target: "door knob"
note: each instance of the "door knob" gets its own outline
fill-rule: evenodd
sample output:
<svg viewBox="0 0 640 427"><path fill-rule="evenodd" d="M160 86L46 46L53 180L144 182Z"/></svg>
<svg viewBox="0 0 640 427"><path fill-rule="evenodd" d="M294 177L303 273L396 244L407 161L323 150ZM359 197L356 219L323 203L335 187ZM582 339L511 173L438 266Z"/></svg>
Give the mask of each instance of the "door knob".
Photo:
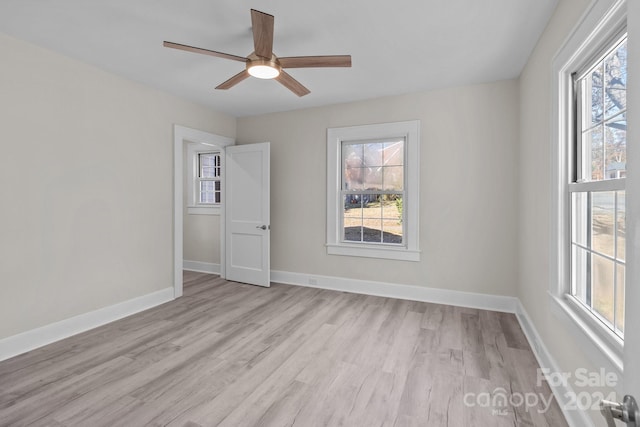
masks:
<svg viewBox="0 0 640 427"><path fill-rule="evenodd" d="M266 230L268 227L266 225L262 225L260 226L256 226L257 230L258 229Z"/></svg>
<svg viewBox="0 0 640 427"><path fill-rule="evenodd" d="M615 423L614 419L620 420L626 423L628 427L640 427L640 411L634 398L629 395L625 395L622 403L616 402L610 402L605 400L601 401L600 406L601 412L607 421L608 427L615 427Z"/></svg>

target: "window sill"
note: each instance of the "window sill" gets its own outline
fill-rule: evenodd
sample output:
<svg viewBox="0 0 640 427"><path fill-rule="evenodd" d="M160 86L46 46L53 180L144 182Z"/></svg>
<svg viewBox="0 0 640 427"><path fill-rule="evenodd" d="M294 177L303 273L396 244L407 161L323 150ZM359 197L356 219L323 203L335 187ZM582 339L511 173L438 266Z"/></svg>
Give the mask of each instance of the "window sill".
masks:
<svg viewBox="0 0 640 427"><path fill-rule="evenodd" d="M327 253L330 255L337 255L361 257L386 259L407 261L420 262L420 251L414 250L409 250L403 247L379 247L356 245L340 244L327 244Z"/></svg>
<svg viewBox="0 0 640 427"><path fill-rule="evenodd" d="M568 326L571 334L576 338L583 353L592 358L593 362L609 371L616 373L618 378L622 378L623 370L623 341L613 333L604 327L597 324L597 320L588 318L588 313L577 303L566 297L559 297L549 292L549 296L551 303L551 310L555 317Z"/></svg>
<svg viewBox="0 0 640 427"><path fill-rule="evenodd" d="M188 206L187 209L187 214L192 215L213 215L220 216L220 206Z"/></svg>

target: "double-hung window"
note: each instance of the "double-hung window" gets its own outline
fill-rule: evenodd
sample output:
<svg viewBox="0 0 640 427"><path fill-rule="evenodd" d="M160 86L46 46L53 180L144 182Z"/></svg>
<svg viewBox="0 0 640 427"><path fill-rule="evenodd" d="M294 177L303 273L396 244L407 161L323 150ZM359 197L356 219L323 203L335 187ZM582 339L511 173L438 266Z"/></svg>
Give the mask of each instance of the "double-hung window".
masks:
<svg viewBox="0 0 640 427"><path fill-rule="evenodd" d="M562 46L553 61L553 85L556 101L552 105L554 131L552 141L552 208L554 215L551 225L550 252L550 292L553 311L566 325L588 354L600 365L621 373L624 338L626 213L627 135L627 60L626 5L624 0L597 0Z"/></svg>
<svg viewBox="0 0 640 427"><path fill-rule="evenodd" d="M373 141L342 141L342 173L341 198L345 208L339 210L341 222L341 241L346 242L361 242L380 243L392 245L402 245L404 241L403 201L405 197L404 186L404 138Z"/></svg>
<svg viewBox="0 0 640 427"><path fill-rule="evenodd" d="M626 109L627 59L627 34L622 34L611 43L605 45L605 50L592 61L586 63L586 67L574 74L574 86L576 118L571 160L572 168L568 191L570 195L571 249L571 295L605 326L622 338L624 333L625 253L625 192L627 129Z"/></svg>
<svg viewBox="0 0 640 427"><path fill-rule="evenodd" d="M222 189L223 185L222 178L222 155L221 151L213 150L211 146L205 144L189 143L187 146L187 153L186 157L187 163L186 171L187 175L187 210L188 214L210 215L219 215L222 204Z"/></svg>
<svg viewBox="0 0 640 427"><path fill-rule="evenodd" d="M327 250L329 254L382 258L415 261L419 260L418 241L419 125L417 121L328 129Z"/></svg>
<svg viewBox="0 0 640 427"><path fill-rule="evenodd" d="M211 205L220 204L221 200L221 157L219 152L211 152L207 153L198 153L198 174L197 178L198 198L198 204L207 205Z"/></svg>

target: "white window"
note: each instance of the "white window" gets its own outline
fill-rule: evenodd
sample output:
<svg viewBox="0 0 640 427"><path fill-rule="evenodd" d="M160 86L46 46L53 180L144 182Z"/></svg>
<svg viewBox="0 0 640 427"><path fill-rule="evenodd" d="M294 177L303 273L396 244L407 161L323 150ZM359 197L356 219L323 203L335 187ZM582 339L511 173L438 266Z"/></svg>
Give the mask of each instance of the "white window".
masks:
<svg viewBox="0 0 640 427"><path fill-rule="evenodd" d="M552 222L550 260L552 309L559 318L565 321L584 349L599 364L621 373L624 338L625 248L625 177L628 166L626 162L626 93L627 84L626 3L619 0L597 0L554 58L553 67L554 90L557 102L553 103L554 132L552 142L553 179L552 206L554 217Z"/></svg>
<svg viewBox="0 0 640 427"><path fill-rule="evenodd" d="M219 205L221 201L221 157L219 152L208 152L206 153L198 153L198 176L196 176L198 197L198 204L205 205Z"/></svg>
<svg viewBox="0 0 640 427"><path fill-rule="evenodd" d="M212 150L212 147L202 144L190 143L187 148L187 172L188 176L187 183L188 187L187 192L188 199L187 206L187 213L192 214L219 215L222 198L222 159L221 152Z"/></svg>
<svg viewBox="0 0 640 427"><path fill-rule="evenodd" d="M419 158L419 123L415 121L328 129L327 249L329 254L371 257L415 261L419 260L418 210Z"/></svg>
<svg viewBox="0 0 640 427"><path fill-rule="evenodd" d="M605 51L594 61L590 61L582 71L574 74L574 88L576 103L576 118L575 143L571 153L572 176L567 185L571 200L569 215L571 223L571 294L605 326L622 338L624 334L625 252L625 213L626 135L627 38L624 33L620 38L605 46Z"/></svg>

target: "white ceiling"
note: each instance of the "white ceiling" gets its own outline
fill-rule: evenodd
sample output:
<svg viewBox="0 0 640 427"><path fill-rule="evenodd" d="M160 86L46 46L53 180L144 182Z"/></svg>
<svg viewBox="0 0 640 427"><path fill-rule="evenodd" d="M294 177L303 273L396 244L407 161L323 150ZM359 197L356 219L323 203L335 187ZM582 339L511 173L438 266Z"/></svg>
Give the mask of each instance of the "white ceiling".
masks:
<svg viewBox="0 0 640 427"><path fill-rule="evenodd" d="M544 28L558 0L319 0L315 1L281 0L2 0L0 4L0 31L143 83L235 116L244 116L297 109L438 88L509 79L518 76ZM251 7L275 16L274 52L279 56L352 54L353 68L290 69L289 73L312 91L300 99L277 82L252 78L227 91L213 90L217 85L243 69L242 63L162 47L164 40L245 56L253 51L250 17Z"/></svg>

